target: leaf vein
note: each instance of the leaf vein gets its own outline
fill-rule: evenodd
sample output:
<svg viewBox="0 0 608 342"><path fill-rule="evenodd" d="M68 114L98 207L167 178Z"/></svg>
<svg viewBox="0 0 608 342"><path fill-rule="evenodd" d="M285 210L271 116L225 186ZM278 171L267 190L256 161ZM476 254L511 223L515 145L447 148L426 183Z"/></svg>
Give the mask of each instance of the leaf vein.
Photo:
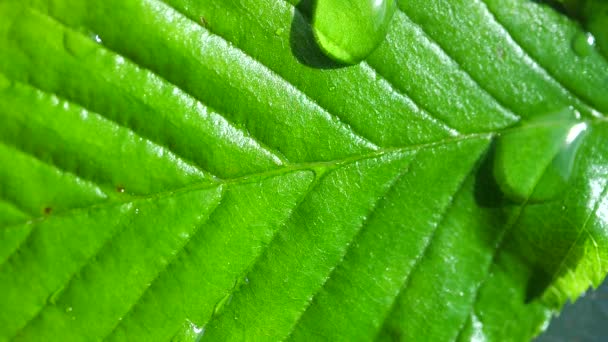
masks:
<svg viewBox="0 0 608 342"><path fill-rule="evenodd" d="M272 148L257 138L245 132L237 127L221 113L203 102L192 94L186 91L176 84L172 82L148 68L146 68L107 45L103 45L104 49L122 58L131 62L135 68L146 71L158 79L162 82L167 84L187 97L189 101L195 104L199 104L209 111L210 115L217 114L232 129L238 132L251 141L262 151L271 157L274 161L278 161L282 164L287 164L290 162L277 150ZM208 170L200 164L186 158L167 145L155 140L149 136L144 134L132 126L122 125L105 114L100 112L90 111L103 117L116 125L127 129L139 136L163 148L180 159L191 165L195 166L202 172L207 174L216 180L221 178ZM56 22L65 28L70 27L58 18L54 17L47 13L43 13L31 7L31 10ZM134 99L147 108L157 111L157 109L152 107L140 98L138 97ZM72 102L86 109L86 106L81 102L74 99L68 99ZM222 134L222 138L230 139L235 137L231 134ZM42 92L47 92L37 87L35 87ZM239 141L231 141L238 145ZM33 88L35 86L30 84Z"/></svg>
<svg viewBox="0 0 608 342"><path fill-rule="evenodd" d="M478 0L485 8L485 9L491 18L504 33L507 38L518 47L519 50L523 53L525 62L530 64L542 74L546 80L558 86L563 93L574 101L578 102L591 109L592 112L599 112L593 105L586 100L582 98L571 89L557 79L555 75L542 65L539 60L535 59L530 52L526 50L523 45L519 43L503 23L498 18L486 3L486 0Z"/></svg>
<svg viewBox="0 0 608 342"><path fill-rule="evenodd" d="M306 307L297 316L289 332L283 341L289 340L295 330L301 321L303 316L313 303L316 297L332 277L341 264L343 264L350 249L354 248L353 242L359 239L375 213L378 206L384 201L386 201L385 196L392 191L402 178L408 173L416 159L417 152L412 158L412 159L404 169L396 175L387 188L375 201L373 207L365 217L364 224L360 227L356 233L347 244L347 247L337 264L332 267L328 276L323 281L323 282L313 293L306 304Z"/></svg>
<svg viewBox="0 0 608 342"><path fill-rule="evenodd" d="M470 72L466 69L440 44L425 30L423 26L412 19L405 10L398 6L399 12L403 15L425 36L427 40L443 54L458 70L462 72L486 95L492 100L497 103L499 107L504 109L510 117L521 119L521 115L516 114L514 110L500 100L493 94Z"/></svg>
<svg viewBox="0 0 608 342"><path fill-rule="evenodd" d="M420 253L414 261L412 268L408 274L406 275L402 285L393 297L392 302L384 317L380 326L379 334L396 306L398 298L406 292L411 282L412 276L417 271L422 261L428 253L434 241L438 231L448 218L448 213L454 207L456 196L463 190L467 180L477 168L473 165L466 174L464 174L455 191L450 198L450 199L446 206L442 211L442 215L436 223L431 233L427 242ZM373 339L377 341L377 336Z"/></svg>
<svg viewBox="0 0 608 342"><path fill-rule="evenodd" d="M112 242L127 228L125 227L120 227L123 229L118 229L111 234L101 245L99 249L88 258L78 270L71 275L69 279L57 288L65 288L65 290L56 298L59 299L68 291L70 286L76 278L77 275L82 273L88 265L90 265L92 260L98 259L106 253L110 253L113 251L111 247ZM47 300L38 310L35 316L29 319L23 327L16 333L15 333L13 338L17 336L22 332L26 330L30 324L40 317L45 308L49 306L49 302ZM182 246L178 247L177 252L172 256L172 260L167 265L177 258L178 255L183 251L185 247L192 239L194 235L200 231L200 226L204 224L204 222L197 226L196 232L188 237ZM213 210L207 215L207 220L220 203L224 193L224 186L219 184L220 196L219 201ZM163 268L161 273L167 268ZM157 280L157 277L153 278Z"/></svg>
<svg viewBox="0 0 608 342"><path fill-rule="evenodd" d="M577 243L582 237L582 235L586 232L592 240L594 242L594 246L597 252L598 248L599 248L593 236L587 227L593 216L598 210L604 197L608 195L608 183L606 183L592 210L589 213L586 218L577 235L576 239L570 245L566 254L560 263L552 277L551 283L554 283L558 276L560 272L564 267L568 259L572 253ZM601 262L597 263L601 265ZM599 253L598 256L599 259Z"/></svg>
<svg viewBox="0 0 608 342"><path fill-rule="evenodd" d="M242 55L261 66L265 67L265 70L278 79L286 86L294 90L299 94L310 104L319 109L318 113L322 114L327 119L335 119L339 125L338 127L346 130L351 135L354 140L359 141L366 145L366 146L375 150L381 148L373 142L370 138L357 131L347 122L342 118L334 113L331 112L322 106L314 99L280 75L267 65L247 52L240 48L218 33L213 31L208 27L203 27L203 23L196 19L172 6L163 0L153 0L163 4L181 15L211 34L219 38L226 43L232 48L239 51Z"/></svg>

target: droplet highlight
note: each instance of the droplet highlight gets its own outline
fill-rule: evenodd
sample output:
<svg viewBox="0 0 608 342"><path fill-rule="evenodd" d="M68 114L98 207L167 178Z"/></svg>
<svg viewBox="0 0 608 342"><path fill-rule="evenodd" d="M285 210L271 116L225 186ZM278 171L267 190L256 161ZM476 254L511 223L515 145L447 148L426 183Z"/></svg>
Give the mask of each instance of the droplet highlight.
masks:
<svg viewBox="0 0 608 342"><path fill-rule="evenodd" d="M331 58L339 62L350 64L355 64L361 62L375 50L385 38L392 18L396 9L396 0L354 0L350 1L338 0L317 0L313 13L312 27L315 37L321 49Z"/></svg>
<svg viewBox="0 0 608 342"><path fill-rule="evenodd" d="M204 335L205 331L205 326L200 326L196 324L188 319L187 319L175 335L171 339L172 342L197 342L201 340Z"/></svg>

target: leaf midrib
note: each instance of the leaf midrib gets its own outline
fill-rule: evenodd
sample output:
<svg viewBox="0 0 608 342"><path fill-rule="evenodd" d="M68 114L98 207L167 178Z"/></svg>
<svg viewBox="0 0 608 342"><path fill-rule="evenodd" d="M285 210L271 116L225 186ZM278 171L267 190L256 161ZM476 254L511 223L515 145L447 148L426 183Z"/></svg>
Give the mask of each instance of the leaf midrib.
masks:
<svg viewBox="0 0 608 342"><path fill-rule="evenodd" d="M309 170L317 172L327 172L348 164L363 160L376 158L387 154L411 151L437 147L444 145L455 144L463 141L475 139L491 138L515 131L552 127L558 127L573 121L555 120L523 126L516 126L490 132L466 134L431 142L411 145L403 147L385 148L366 154L351 156L346 158L327 161L308 162L288 164L279 168L245 175L240 177L220 179L216 178L215 183L196 183L173 189L144 195L124 194L119 197L110 197L108 201L66 210L58 213L50 214L65 216L75 212L83 211L122 203L123 204L140 200L168 197L182 193L212 188L220 185L252 183L257 180L296 171ZM30 218L22 222L10 225L0 226L0 229L8 229L26 224L34 224L49 217L49 215L38 215ZM577 121L581 123L586 123L591 127L608 123L608 117L601 117L586 121ZM50 165L64 172L68 172L61 169L55 165ZM19 150L28 155L27 151ZM99 187L98 183L91 182Z"/></svg>
<svg viewBox="0 0 608 342"><path fill-rule="evenodd" d="M108 201L94 204L88 206L73 208L58 213L50 214L54 216L66 216L76 212L120 204L124 204L148 199L163 198L183 193L213 188L222 185L252 183L258 180L297 171L310 170L319 173L324 173L346 165L367 159L374 159L390 153L398 153L437 147L442 145L455 144L463 141L476 139L491 138L497 133L475 133L437 141L433 142L413 145L395 148L387 148L361 155L350 156L346 158L329 161L308 162L289 164L283 167L233 178L221 179L218 178L215 183L196 183L173 189L144 195L124 194L119 198L112 199ZM0 229L7 229L20 226L24 224L33 224L49 217L49 215L40 215L29 219L17 224L13 224L0 227Z"/></svg>

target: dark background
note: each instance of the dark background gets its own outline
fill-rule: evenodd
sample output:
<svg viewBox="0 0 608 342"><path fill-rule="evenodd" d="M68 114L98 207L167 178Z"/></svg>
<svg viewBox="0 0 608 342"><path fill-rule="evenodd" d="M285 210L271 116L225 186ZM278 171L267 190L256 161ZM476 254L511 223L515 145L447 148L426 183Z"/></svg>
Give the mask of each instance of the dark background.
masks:
<svg viewBox="0 0 608 342"><path fill-rule="evenodd" d="M536 342L608 342L608 278L601 287L594 291L590 291L583 297L573 304L567 304L559 317L554 318L546 332L536 339Z"/></svg>

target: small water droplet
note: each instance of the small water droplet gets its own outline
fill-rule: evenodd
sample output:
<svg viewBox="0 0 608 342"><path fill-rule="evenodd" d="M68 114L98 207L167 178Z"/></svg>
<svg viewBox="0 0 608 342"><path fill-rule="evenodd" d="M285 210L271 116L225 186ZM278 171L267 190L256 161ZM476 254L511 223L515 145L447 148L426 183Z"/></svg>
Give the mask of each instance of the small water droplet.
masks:
<svg viewBox="0 0 608 342"><path fill-rule="evenodd" d="M198 326L194 323L190 321L190 327L192 332L199 337L203 335L204 333L205 328L204 327L200 327Z"/></svg>
<svg viewBox="0 0 608 342"><path fill-rule="evenodd" d="M81 119L84 120L88 119L88 111L84 109L81 109L81 111L79 113Z"/></svg>
<svg viewBox="0 0 608 342"><path fill-rule="evenodd" d="M226 305L229 304L232 299L232 293L228 293L221 299L217 302L215 306L213 311L213 315L217 316L218 315L222 312Z"/></svg>
<svg viewBox="0 0 608 342"><path fill-rule="evenodd" d="M205 332L205 326L200 326L188 319L187 318L182 325L177 333L171 339L172 342L195 342L200 341L203 336Z"/></svg>
<svg viewBox="0 0 608 342"><path fill-rule="evenodd" d="M472 327L473 331L472 332L471 341L480 342L484 342L488 340L484 332L484 328L483 324L476 314L472 314L471 318L472 322Z"/></svg>
<svg viewBox="0 0 608 342"><path fill-rule="evenodd" d="M72 312L73 310L73 308L72 307L68 307L64 310L67 312Z"/></svg>
<svg viewBox="0 0 608 342"><path fill-rule="evenodd" d="M80 58L86 57L95 50L95 45L89 40L82 36L82 34L72 31L65 31L63 41L64 47L69 53L75 57Z"/></svg>
<svg viewBox="0 0 608 342"><path fill-rule="evenodd" d="M360 62L372 53L386 37L389 25L396 9L396 0L355 0L351 1L335 0L318 0L315 6L312 23L314 35L321 49L330 57L342 63L353 64Z"/></svg>
<svg viewBox="0 0 608 342"><path fill-rule="evenodd" d="M588 33L577 33L573 39L572 43L572 47L575 53L581 57L585 57L591 55L595 47L595 38L592 33L586 32Z"/></svg>
<svg viewBox="0 0 608 342"><path fill-rule="evenodd" d="M63 292L65 288L66 287L62 287L54 291L48 299L48 303L52 305L55 305Z"/></svg>

